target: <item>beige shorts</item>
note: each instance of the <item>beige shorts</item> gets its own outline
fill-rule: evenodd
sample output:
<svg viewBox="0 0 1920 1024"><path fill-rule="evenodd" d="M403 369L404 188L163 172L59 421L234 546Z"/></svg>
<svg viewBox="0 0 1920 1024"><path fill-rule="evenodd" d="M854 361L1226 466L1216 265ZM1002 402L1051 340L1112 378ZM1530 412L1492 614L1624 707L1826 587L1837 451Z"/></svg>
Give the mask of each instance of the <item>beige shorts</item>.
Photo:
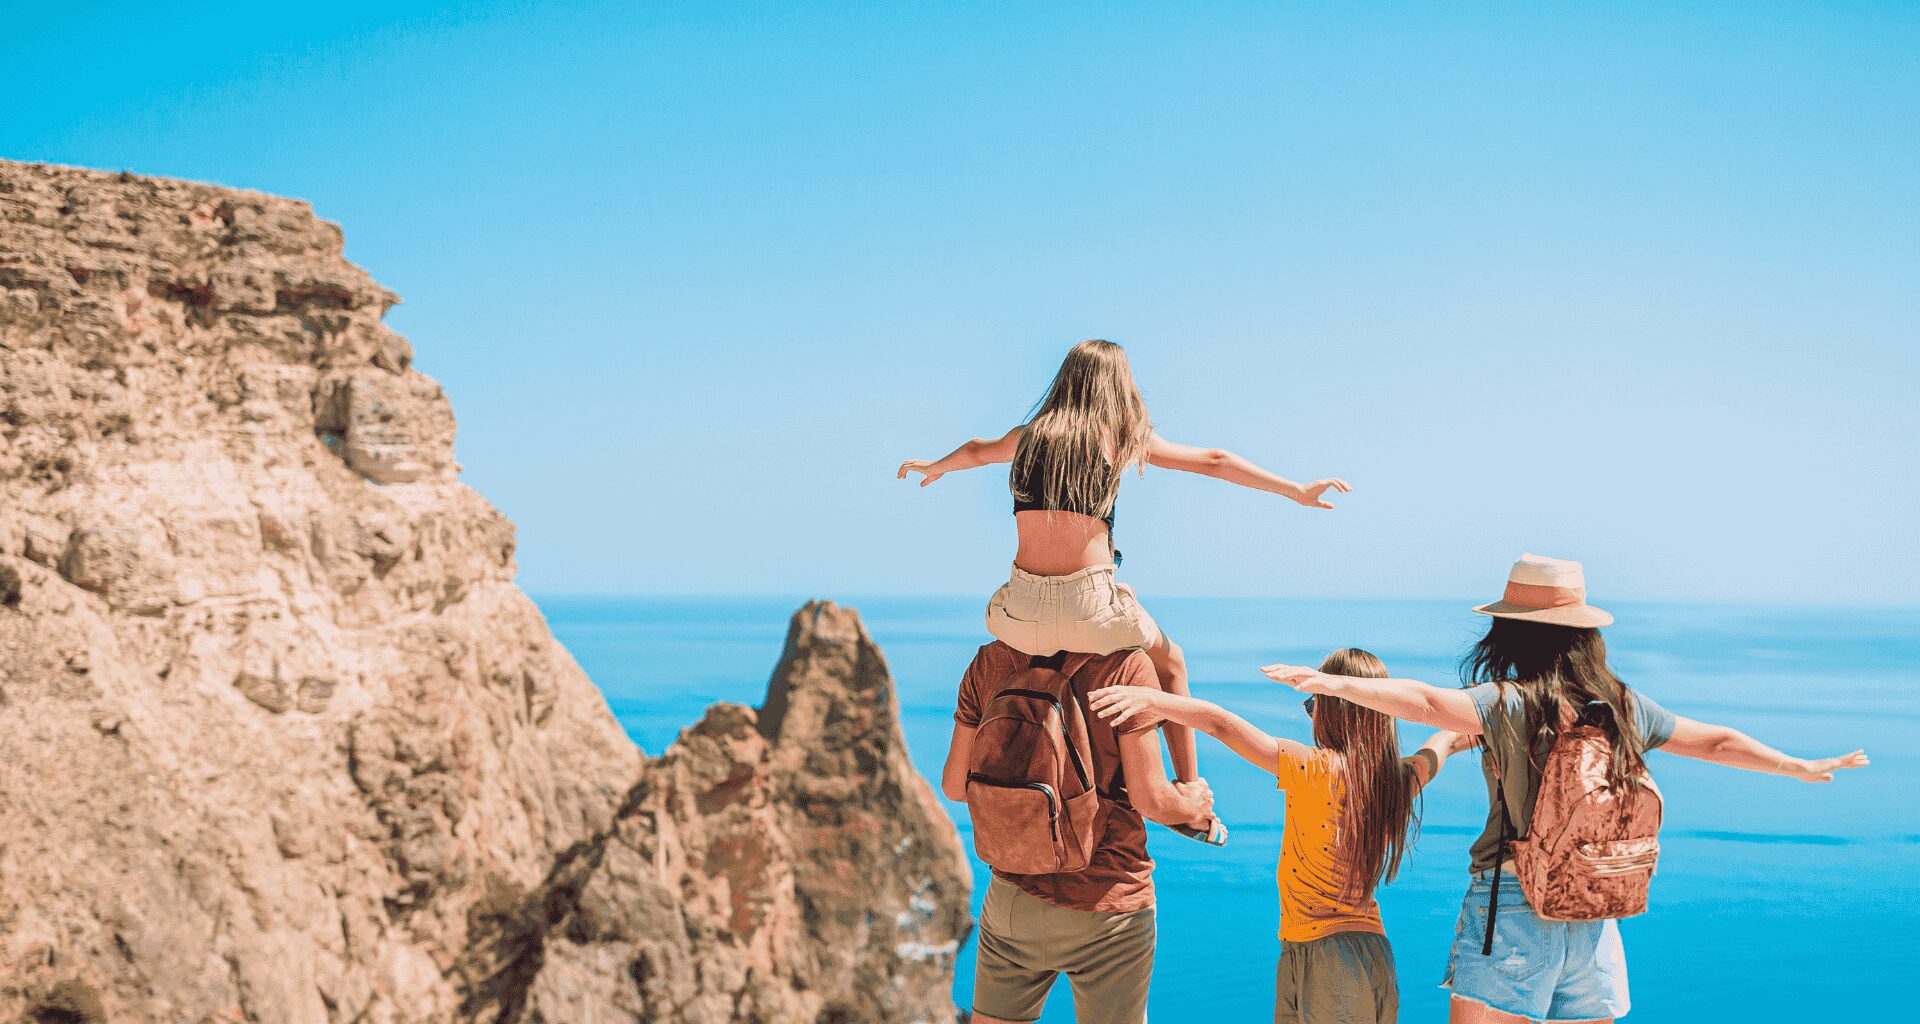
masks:
<svg viewBox="0 0 1920 1024"><path fill-rule="evenodd" d="M1131 587L1114 580L1115 566L1102 565L1055 577L1034 575L1014 566L1010 580L993 595L986 610L987 632L1024 654L1041 657L1061 652L1106 654L1132 647L1148 649L1160 643L1161 631L1139 603Z"/></svg>
<svg viewBox="0 0 1920 1024"><path fill-rule="evenodd" d="M973 1012L1009 1021L1037 1021L1057 975L1068 975L1077 1020L1086 1024L1145 1024L1147 995L1153 967L1156 932L1154 907L1119 914L1074 910L1046 904L996 876L989 885L979 923Z"/></svg>

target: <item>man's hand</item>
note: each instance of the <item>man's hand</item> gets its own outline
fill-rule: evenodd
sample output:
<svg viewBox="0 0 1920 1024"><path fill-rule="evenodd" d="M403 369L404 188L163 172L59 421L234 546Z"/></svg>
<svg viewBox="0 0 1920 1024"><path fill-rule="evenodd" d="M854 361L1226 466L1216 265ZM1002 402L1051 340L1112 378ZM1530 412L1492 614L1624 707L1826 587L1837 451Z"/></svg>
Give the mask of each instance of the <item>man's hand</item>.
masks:
<svg viewBox="0 0 1920 1024"><path fill-rule="evenodd" d="M1128 685L1104 687L1089 694L1089 708L1117 729L1132 720L1136 729L1155 727L1166 720L1162 704L1167 695L1156 687Z"/></svg>
<svg viewBox="0 0 1920 1024"><path fill-rule="evenodd" d="M1326 478L1305 485L1300 496L1294 499L1300 504L1307 507L1326 509L1333 509L1333 505L1323 499L1323 495L1330 489L1340 493L1347 493L1351 491L1350 485L1341 478Z"/></svg>
<svg viewBox="0 0 1920 1024"><path fill-rule="evenodd" d="M1173 786L1183 799L1199 808L1198 812L1188 821L1196 828L1205 828L1213 819L1212 811L1214 800L1209 784L1203 779L1196 779L1190 782L1174 782Z"/></svg>
<svg viewBox="0 0 1920 1024"><path fill-rule="evenodd" d="M934 463L924 460L908 460L899 467L896 478L905 480L910 472L916 472L923 475L920 486L925 487L943 476L945 472L932 470Z"/></svg>

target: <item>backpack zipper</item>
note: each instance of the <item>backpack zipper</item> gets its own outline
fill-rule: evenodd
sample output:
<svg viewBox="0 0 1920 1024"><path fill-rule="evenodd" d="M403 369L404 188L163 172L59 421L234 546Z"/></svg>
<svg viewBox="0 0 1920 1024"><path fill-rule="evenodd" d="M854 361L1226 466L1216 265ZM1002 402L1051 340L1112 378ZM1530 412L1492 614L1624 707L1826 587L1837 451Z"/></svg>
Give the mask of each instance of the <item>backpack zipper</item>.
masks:
<svg viewBox="0 0 1920 1024"><path fill-rule="evenodd" d="M1007 783L992 779L978 773L969 773L967 781L975 781L998 788L1020 788L1036 790L1044 795L1048 801L1050 831L1055 842L1059 840L1057 801L1053 789L1045 784L1032 782L1024 783Z"/></svg>

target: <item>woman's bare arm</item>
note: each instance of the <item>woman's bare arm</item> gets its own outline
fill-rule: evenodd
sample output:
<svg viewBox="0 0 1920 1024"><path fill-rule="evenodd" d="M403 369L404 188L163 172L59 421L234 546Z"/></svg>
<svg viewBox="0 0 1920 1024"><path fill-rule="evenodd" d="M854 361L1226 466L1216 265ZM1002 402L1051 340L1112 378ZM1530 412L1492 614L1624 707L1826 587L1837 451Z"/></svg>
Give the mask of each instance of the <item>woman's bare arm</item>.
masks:
<svg viewBox="0 0 1920 1024"><path fill-rule="evenodd" d="M1090 708L1117 728L1127 723L1151 725L1166 721L1199 730L1220 741L1248 762L1269 773L1273 773L1282 753L1305 755L1310 748L1298 742L1271 736L1232 712L1204 700L1170 694L1150 687L1122 685L1103 688L1090 694Z"/></svg>
<svg viewBox="0 0 1920 1024"><path fill-rule="evenodd" d="M1329 675L1308 667L1276 664L1263 667L1261 671L1273 680L1286 684L1301 692L1339 697L1395 717L1470 736L1480 735L1482 729L1476 708L1464 689L1440 688L1415 680L1396 678L1383 679Z"/></svg>
<svg viewBox="0 0 1920 1024"><path fill-rule="evenodd" d="M1262 468L1231 451L1219 448L1204 448L1170 442L1156 434L1150 438L1148 461L1153 466L1213 477L1233 484L1280 495L1307 507L1332 508L1321 496L1330 489L1343 493L1352 490L1345 480L1328 478L1304 484L1287 479Z"/></svg>
<svg viewBox="0 0 1920 1024"><path fill-rule="evenodd" d="M1864 767L1871 763L1862 749L1836 757L1806 759L1789 756L1731 727L1679 717L1672 735L1660 749L1683 756L1735 768L1767 774L1782 775L1808 782L1832 782L1834 771Z"/></svg>
<svg viewBox="0 0 1920 1024"><path fill-rule="evenodd" d="M1413 763L1416 772L1421 776L1420 783L1424 785L1437 775L1448 758L1454 754L1478 745L1477 738L1446 730L1440 730L1430 735L1415 754L1402 760ZM1420 757L1421 752L1431 755L1431 769L1426 769L1427 759Z"/></svg>
<svg viewBox="0 0 1920 1024"><path fill-rule="evenodd" d="M920 486L926 486L949 472L987 465L1011 462L1016 453L1023 427L1016 427L996 439L972 439L937 461L907 460L897 470L897 479L906 479L910 471L924 474Z"/></svg>

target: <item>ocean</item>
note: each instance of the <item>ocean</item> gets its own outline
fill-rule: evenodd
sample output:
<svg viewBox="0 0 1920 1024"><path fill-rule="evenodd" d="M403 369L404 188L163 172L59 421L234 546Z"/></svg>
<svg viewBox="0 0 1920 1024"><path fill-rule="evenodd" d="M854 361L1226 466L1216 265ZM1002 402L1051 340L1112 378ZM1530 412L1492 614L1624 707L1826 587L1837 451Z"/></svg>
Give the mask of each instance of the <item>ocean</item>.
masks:
<svg viewBox="0 0 1920 1024"><path fill-rule="evenodd" d="M1866 747L1873 766L1816 786L1655 754L1650 765L1668 801L1661 862L1648 914L1623 922L1636 1022L1911 1019L1915 956L1920 948L1920 706L1920 609L1615 604L1618 623L1606 631L1615 669L1678 715L1734 725L1789 753L1824 756ZM1159 938L1150 1016L1159 1023L1269 1020L1278 943L1274 876L1285 804L1269 777L1203 736L1200 763L1232 834L1229 846L1215 850L1154 827ZM716 700L758 704L799 598L547 598L539 600L557 634L601 687L622 724L647 753L657 754ZM1336 646L1361 646L1383 657L1392 672L1444 685L1455 679L1455 659L1485 624L1464 603L1155 598L1152 613L1187 652L1195 695L1221 703L1277 735L1311 741L1299 698L1257 674L1257 665L1275 661L1314 663ZM1455 757L1427 791L1420 840L1380 903L1398 964L1404 1020L1444 1020L1447 993L1439 987L1466 879L1467 847L1486 811L1475 754ZM980 599L892 597L841 601L858 609L893 669L913 762L936 780L945 754L957 679L983 634ZM1047 1004L1045 1024L1073 1021L1064 981ZM956 968L956 1002L970 1005L972 942ZM1402 741L1410 750L1427 733L1423 726L1402 725ZM965 805L946 805L970 848ZM975 916L987 874L976 861Z"/></svg>

